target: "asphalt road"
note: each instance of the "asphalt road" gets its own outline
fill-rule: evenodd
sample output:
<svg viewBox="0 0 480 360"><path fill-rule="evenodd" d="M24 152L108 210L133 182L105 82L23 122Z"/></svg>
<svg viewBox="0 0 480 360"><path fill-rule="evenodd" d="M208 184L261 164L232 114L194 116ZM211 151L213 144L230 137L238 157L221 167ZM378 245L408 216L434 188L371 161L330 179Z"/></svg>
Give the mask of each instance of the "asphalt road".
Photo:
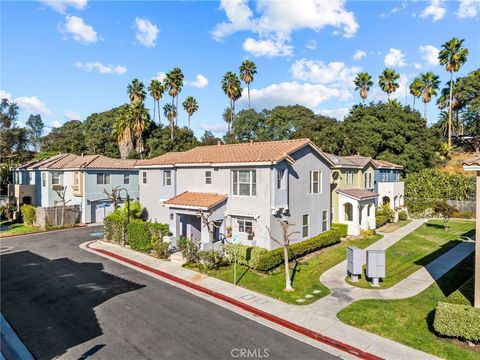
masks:
<svg viewBox="0 0 480 360"><path fill-rule="evenodd" d="M80 249L78 245L87 240L94 239L94 235L103 229L97 227L35 235L0 239L1 285L1 311L27 347L37 359L67 358L66 359L240 359L248 358L267 359L335 359L327 353L161 281L112 261Z"/></svg>

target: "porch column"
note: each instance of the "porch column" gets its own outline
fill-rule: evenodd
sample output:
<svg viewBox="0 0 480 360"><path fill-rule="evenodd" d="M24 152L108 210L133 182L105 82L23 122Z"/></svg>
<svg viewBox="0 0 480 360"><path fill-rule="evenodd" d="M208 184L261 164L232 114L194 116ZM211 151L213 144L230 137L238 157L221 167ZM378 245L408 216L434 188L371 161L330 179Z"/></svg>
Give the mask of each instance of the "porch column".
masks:
<svg viewBox="0 0 480 360"><path fill-rule="evenodd" d="M355 234L353 235L359 235L360 231L360 223L361 215L360 206L357 201L357 203L352 205L353 209L353 218L352 220L355 231Z"/></svg>
<svg viewBox="0 0 480 360"><path fill-rule="evenodd" d="M476 171L476 224L475 247L475 275L474 306L480 309L480 171Z"/></svg>
<svg viewBox="0 0 480 360"><path fill-rule="evenodd" d="M376 208L374 204L371 204L370 207L369 228L370 229L375 229L376 227L376 218L375 216Z"/></svg>

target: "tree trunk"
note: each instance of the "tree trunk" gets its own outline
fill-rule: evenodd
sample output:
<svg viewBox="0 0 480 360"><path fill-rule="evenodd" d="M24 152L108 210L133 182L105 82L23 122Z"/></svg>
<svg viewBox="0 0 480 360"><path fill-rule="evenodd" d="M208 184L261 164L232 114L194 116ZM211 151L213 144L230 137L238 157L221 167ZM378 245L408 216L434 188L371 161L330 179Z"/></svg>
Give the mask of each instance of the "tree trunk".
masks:
<svg viewBox="0 0 480 360"><path fill-rule="evenodd" d="M159 116L158 120L159 118L159 125L161 125L161 110L160 112L161 108L160 110L159 100L157 100L158 118Z"/></svg>
<svg viewBox="0 0 480 360"><path fill-rule="evenodd" d="M62 228L64 226L65 210L65 200L62 200L62 215L61 224Z"/></svg>
<svg viewBox="0 0 480 360"><path fill-rule="evenodd" d="M177 92L176 99L176 108L175 111L176 109L175 113L176 113L175 125L178 126L178 94Z"/></svg>
<svg viewBox="0 0 480 360"><path fill-rule="evenodd" d="M153 115L153 119L155 122L156 114L156 101L154 98L154 104Z"/></svg>
<svg viewBox="0 0 480 360"><path fill-rule="evenodd" d="M171 134L170 135L172 136L170 136L172 143L173 141L173 121L175 120L171 119L170 124L170 130Z"/></svg>
<svg viewBox="0 0 480 360"><path fill-rule="evenodd" d="M427 123L427 102L425 102L424 105L424 118Z"/></svg>
<svg viewBox="0 0 480 360"><path fill-rule="evenodd" d="M190 131L190 114L188 114L188 128Z"/></svg>
<svg viewBox="0 0 480 360"><path fill-rule="evenodd" d="M415 110L415 101L416 97L414 95L413 97L413 110Z"/></svg>
<svg viewBox="0 0 480 360"><path fill-rule="evenodd" d="M452 107L453 87L453 72L450 72L450 85L449 104L448 123L448 146L451 147L452 143Z"/></svg>
<svg viewBox="0 0 480 360"><path fill-rule="evenodd" d="M285 291L293 291L294 289L292 288L290 276L289 271L288 251L288 247L285 243L284 248L284 256L285 276L285 281L286 279L285 286Z"/></svg>
<svg viewBox="0 0 480 360"><path fill-rule="evenodd" d="M249 110L251 108L250 103L250 86L249 88L250 83L247 83L248 99L248 106Z"/></svg>

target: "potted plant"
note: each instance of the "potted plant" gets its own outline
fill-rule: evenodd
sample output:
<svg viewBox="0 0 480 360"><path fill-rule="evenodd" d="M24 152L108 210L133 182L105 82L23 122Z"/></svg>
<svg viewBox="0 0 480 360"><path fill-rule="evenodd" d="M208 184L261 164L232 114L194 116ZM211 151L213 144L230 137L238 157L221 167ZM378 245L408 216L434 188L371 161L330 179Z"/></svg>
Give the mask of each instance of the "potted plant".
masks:
<svg viewBox="0 0 480 360"><path fill-rule="evenodd" d="M230 226L226 226L225 229L225 234L226 238L231 238L232 236L232 227Z"/></svg>

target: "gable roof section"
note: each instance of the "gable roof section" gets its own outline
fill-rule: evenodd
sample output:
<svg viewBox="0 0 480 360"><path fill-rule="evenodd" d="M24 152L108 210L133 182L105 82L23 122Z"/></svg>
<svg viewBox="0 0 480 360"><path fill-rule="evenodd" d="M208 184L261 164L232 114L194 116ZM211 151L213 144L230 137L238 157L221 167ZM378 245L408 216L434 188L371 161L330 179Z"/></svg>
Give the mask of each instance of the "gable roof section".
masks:
<svg viewBox="0 0 480 360"><path fill-rule="evenodd" d="M194 208L208 210L221 203L225 201L229 197L225 194L212 193L192 192L186 191L164 202L164 205L168 206L190 208Z"/></svg>
<svg viewBox="0 0 480 360"><path fill-rule="evenodd" d="M371 198L375 198L379 196L379 194L365 189L355 188L351 189L340 189L336 190L337 192L338 193L343 194L358 200L362 200Z"/></svg>
<svg viewBox="0 0 480 360"><path fill-rule="evenodd" d="M19 169L26 169L30 170L39 169L64 170L70 169L74 170L89 169L130 169L134 170L137 160L129 160L115 159L100 155L92 155L80 156L72 154L59 154L43 160L35 161L31 161L16 168Z"/></svg>
<svg viewBox="0 0 480 360"><path fill-rule="evenodd" d="M382 160L373 159L370 157L366 157L358 155L341 156L327 153L323 153L331 160L335 167L354 168L363 168L371 162L375 168L380 169L403 169L403 166Z"/></svg>
<svg viewBox="0 0 480 360"><path fill-rule="evenodd" d="M396 169L401 170L405 168L401 165L396 164L382 160L375 159L373 160L372 160L375 167L381 169Z"/></svg>
<svg viewBox="0 0 480 360"><path fill-rule="evenodd" d="M253 142L237 144L225 144L206 146L200 146L184 152L175 152L169 153L147 160L139 162L137 166L144 167L154 166L202 164L256 163L277 163L283 160L293 161L290 155L304 146L310 145L313 149L324 157L328 161L330 160L308 139L296 139L292 140L259 142Z"/></svg>

